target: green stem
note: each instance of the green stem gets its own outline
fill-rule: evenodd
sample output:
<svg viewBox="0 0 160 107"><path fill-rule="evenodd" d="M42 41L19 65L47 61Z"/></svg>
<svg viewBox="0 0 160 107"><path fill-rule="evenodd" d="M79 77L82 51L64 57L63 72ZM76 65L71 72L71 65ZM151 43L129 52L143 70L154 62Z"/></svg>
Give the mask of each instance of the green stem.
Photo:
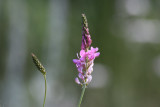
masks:
<svg viewBox="0 0 160 107"><path fill-rule="evenodd" d="M45 82L45 92L43 104L43 107L45 106L46 97L47 87L46 74L42 75L44 76Z"/></svg>
<svg viewBox="0 0 160 107"><path fill-rule="evenodd" d="M84 83L82 90L81 95L79 100L78 107L80 107L84 94L86 87L86 85Z"/></svg>

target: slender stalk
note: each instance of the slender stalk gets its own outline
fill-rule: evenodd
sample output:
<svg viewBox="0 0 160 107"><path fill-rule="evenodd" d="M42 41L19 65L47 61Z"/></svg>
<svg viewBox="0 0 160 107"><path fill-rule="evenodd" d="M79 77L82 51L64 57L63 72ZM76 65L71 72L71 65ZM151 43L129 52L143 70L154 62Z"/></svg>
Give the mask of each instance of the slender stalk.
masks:
<svg viewBox="0 0 160 107"><path fill-rule="evenodd" d="M45 106L46 97L47 87L46 74L42 75L44 76L45 84L45 92L43 104L43 107Z"/></svg>
<svg viewBox="0 0 160 107"><path fill-rule="evenodd" d="M86 85L84 83L82 90L81 95L79 100L78 107L80 107L84 94L86 87Z"/></svg>

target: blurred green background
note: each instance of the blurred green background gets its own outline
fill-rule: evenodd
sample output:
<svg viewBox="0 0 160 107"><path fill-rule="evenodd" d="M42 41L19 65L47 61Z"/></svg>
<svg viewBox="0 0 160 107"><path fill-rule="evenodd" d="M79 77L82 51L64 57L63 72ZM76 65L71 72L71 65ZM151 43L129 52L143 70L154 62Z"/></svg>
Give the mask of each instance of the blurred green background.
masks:
<svg viewBox="0 0 160 107"><path fill-rule="evenodd" d="M92 82L86 90L82 105L82 107L160 107L160 12L160 0L0 0L0 107L41 107L43 102L44 90L44 83L43 76L38 71L32 62L31 55L31 51L38 57L45 67L47 72L47 78L48 86L46 107L76 107L79 97L80 97L81 87L74 82L74 78L78 75L75 65L72 61L80 50L81 40L81 14L85 13L87 17L91 36L93 41L92 46L94 47L98 47L101 53L100 57L95 60L95 63Z"/></svg>

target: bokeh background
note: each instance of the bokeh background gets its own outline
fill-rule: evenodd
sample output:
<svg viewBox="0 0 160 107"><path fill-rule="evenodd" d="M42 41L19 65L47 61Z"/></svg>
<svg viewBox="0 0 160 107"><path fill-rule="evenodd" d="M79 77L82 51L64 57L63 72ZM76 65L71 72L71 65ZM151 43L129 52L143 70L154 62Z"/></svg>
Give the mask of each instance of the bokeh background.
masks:
<svg viewBox="0 0 160 107"><path fill-rule="evenodd" d="M31 56L31 52L35 53L45 67L47 72L47 78L48 86L46 107L76 107L79 97L80 97L81 87L74 83L74 78L78 75L75 65L72 61L80 50L81 40L81 14L85 13L88 19L90 33L93 41L92 46L94 47L98 47L101 54L95 61L93 76L93 80L86 90L82 105L82 107L160 107L160 12L160 0L0 0L0 107L41 107L43 102L44 90L44 82L43 77L32 62Z"/></svg>

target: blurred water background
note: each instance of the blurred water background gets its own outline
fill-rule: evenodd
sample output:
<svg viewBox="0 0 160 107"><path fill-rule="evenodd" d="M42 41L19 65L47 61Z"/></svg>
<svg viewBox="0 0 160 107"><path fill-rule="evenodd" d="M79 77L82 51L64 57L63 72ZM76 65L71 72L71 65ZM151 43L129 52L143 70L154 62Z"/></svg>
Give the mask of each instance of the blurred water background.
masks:
<svg viewBox="0 0 160 107"><path fill-rule="evenodd" d="M46 107L76 107L76 105L80 96L81 87L74 83L74 79L78 74L74 63L73 65L72 59L76 58L76 53L80 51L81 39L81 14L85 13L88 19L90 32L93 42L92 46L98 47L101 54L95 61L92 83L88 86L83 100L82 107L160 107L160 12L160 0L0 0L0 107L41 107L43 102L44 90L44 83L43 76L38 71L32 62L31 56L31 52L35 53L46 68L47 74L48 89L47 94Z"/></svg>

